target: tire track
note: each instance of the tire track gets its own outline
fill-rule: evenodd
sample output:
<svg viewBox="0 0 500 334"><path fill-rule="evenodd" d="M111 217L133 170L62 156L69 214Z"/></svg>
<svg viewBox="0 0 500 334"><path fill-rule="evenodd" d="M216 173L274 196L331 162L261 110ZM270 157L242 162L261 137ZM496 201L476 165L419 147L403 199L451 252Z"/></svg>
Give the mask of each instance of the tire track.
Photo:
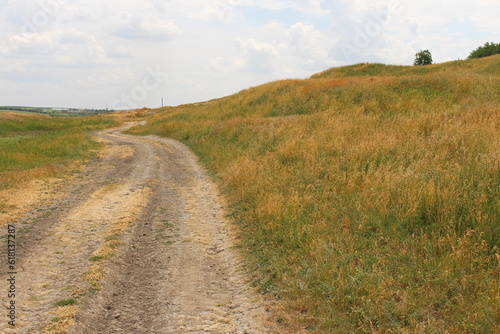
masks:
<svg viewBox="0 0 500 334"><path fill-rule="evenodd" d="M113 139L138 142L140 146L146 145L154 151L153 179L151 185L151 194L149 204L127 236L127 246L119 258L114 262L103 293L88 301L87 312L82 313L79 324L72 333L263 333L270 332L264 326L265 309L258 296L249 289L239 269L239 263L232 249L232 243L217 190L197 163L195 158L184 145L172 140L149 137L139 138L113 133Z"/></svg>

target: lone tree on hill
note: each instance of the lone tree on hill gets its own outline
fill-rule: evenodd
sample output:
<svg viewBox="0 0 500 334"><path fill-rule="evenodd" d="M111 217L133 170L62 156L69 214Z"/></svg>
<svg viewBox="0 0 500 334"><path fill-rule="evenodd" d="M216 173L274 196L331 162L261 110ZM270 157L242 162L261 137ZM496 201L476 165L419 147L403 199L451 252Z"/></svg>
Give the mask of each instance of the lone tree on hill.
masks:
<svg viewBox="0 0 500 334"><path fill-rule="evenodd" d="M468 57L468 59L479 58L487 57L493 55L500 54L500 42L499 44L491 43L488 42L483 45L485 46L479 46L476 50L472 51Z"/></svg>
<svg viewBox="0 0 500 334"><path fill-rule="evenodd" d="M415 54L416 59L415 57L414 65L429 65L433 63L432 56L429 50L421 50L421 51Z"/></svg>

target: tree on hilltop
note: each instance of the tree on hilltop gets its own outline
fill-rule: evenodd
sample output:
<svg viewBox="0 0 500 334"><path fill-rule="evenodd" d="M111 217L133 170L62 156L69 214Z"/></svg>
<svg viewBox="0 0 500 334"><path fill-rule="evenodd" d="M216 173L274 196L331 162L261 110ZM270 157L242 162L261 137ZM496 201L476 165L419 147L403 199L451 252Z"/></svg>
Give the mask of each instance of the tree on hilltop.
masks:
<svg viewBox="0 0 500 334"><path fill-rule="evenodd" d="M421 51L415 54L415 58L414 65L429 65L433 63L432 56L429 50L421 50Z"/></svg>

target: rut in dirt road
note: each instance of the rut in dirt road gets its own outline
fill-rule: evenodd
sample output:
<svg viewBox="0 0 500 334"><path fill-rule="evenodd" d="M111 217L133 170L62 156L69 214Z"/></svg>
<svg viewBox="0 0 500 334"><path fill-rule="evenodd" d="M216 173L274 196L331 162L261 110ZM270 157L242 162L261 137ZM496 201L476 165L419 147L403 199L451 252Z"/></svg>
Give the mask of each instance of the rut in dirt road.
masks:
<svg viewBox="0 0 500 334"><path fill-rule="evenodd" d="M85 178L66 202L59 211L54 209L46 218L38 218L37 237L32 236L20 257L19 279L25 292L18 302L25 309L20 311L18 333L33 333L54 332L59 328L70 333L266 333L271 331L266 324L266 308L260 298L248 285L240 270L239 262L217 190L197 163L195 158L184 145L173 140L150 137L137 137L121 134L119 130L107 130L98 135L111 152L88 169ZM60 308L54 306L58 301L75 299L78 303Z"/></svg>

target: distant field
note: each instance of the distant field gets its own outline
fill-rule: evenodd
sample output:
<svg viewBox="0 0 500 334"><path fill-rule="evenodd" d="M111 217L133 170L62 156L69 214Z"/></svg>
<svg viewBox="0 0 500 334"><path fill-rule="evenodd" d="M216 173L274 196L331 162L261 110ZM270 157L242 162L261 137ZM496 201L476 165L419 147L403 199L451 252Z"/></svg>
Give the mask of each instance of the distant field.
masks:
<svg viewBox="0 0 500 334"><path fill-rule="evenodd" d="M10 188L31 179L51 175L57 175L68 163L88 157L91 150L96 147L96 143L90 139L88 132L113 126L118 123L108 117L98 116L75 118L53 118L45 116L30 115L19 113L10 113L2 112L0 116L0 189Z"/></svg>
<svg viewBox="0 0 500 334"><path fill-rule="evenodd" d="M288 332L304 329L318 333L500 333L500 89L500 56L420 67L388 66L377 64L362 64L328 70L309 79L280 81L245 90L232 96L199 104L182 106L161 111L143 127L131 132L174 137L188 144L215 175L230 202L233 218L241 228L243 244L256 270L255 279L262 292L279 297L285 305L276 321Z"/></svg>
<svg viewBox="0 0 500 334"><path fill-rule="evenodd" d="M1 109L0 107L0 113L14 113L31 114L39 114L33 111L24 111L18 110L20 111L14 111L5 109Z"/></svg>
<svg viewBox="0 0 500 334"><path fill-rule="evenodd" d="M44 115L54 117L68 117L85 116L103 114L111 112L105 109L73 109L75 108L65 109L42 108L38 107L18 107L0 106L0 113L7 112L16 113L31 114Z"/></svg>

